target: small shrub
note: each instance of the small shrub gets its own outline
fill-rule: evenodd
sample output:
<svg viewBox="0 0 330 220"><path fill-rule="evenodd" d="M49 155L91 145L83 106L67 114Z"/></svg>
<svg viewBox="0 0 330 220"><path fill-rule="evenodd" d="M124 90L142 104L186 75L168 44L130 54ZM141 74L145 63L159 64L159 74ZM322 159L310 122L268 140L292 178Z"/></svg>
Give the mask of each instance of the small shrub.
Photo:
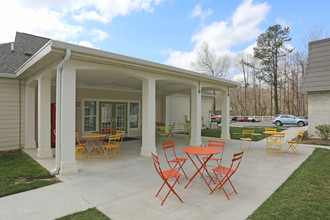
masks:
<svg viewBox="0 0 330 220"><path fill-rule="evenodd" d="M330 134L330 124L322 124L324 125L319 125L315 127L317 129L316 133L323 139L324 139L324 140L329 138Z"/></svg>

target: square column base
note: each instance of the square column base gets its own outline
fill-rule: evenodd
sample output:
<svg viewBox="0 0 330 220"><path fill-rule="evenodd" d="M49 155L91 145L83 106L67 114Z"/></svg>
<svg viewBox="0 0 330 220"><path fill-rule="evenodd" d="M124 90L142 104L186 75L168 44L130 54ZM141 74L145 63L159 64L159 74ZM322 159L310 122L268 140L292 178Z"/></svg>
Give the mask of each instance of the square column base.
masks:
<svg viewBox="0 0 330 220"><path fill-rule="evenodd" d="M24 149L35 149L36 148L36 144L35 140L26 140L24 144Z"/></svg>
<svg viewBox="0 0 330 220"><path fill-rule="evenodd" d="M191 138L190 141L189 146L201 146L202 144L202 140L201 139Z"/></svg>
<svg viewBox="0 0 330 220"><path fill-rule="evenodd" d="M62 162L60 165L60 170L59 174L62 175L76 174L78 173L77 162L75 161L71 161L73 162Z"/></svg>
<svg viewBox="0 0 330 220"><path fill-rule="evenodd" d="M141 149L140 156L145 157L152 157L151 152L155 154L156 156L157 154L156 147L151 147L147 148L149 147L143 147L142 145Z"/></svg>
<svg viewBox="0 0 330 220"><path fill-rule="evenodd" d="M53 154L52 151L53 153L52 149L48 148L50 149L42 149L38 148L36 158L40 159L44 159L53 158Z"/></svg>

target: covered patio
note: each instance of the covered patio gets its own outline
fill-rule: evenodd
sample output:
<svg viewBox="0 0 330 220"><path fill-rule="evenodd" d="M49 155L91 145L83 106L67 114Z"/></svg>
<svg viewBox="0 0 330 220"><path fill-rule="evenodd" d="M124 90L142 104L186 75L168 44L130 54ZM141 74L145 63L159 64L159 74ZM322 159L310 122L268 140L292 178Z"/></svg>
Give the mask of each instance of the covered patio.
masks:
<svg viewBox="0 0 330 220"><path fill-rule="evenodd" d="M242 162L238 170L231 179L238 193L230 196L229 202L222 190L218 190L212 195L202 179L197 176L191 184L184 190L187 180L183 180L174 187L184 203L182 203L171 193L162 207L161 200L154 196L163 182L155 170L151 158L139 157L141 140L125 141L121 145L122 154L118 155L118 160L103 161L98 158L91 158L79 163L79 175L58 176L63 182L49 187L63 186L74 193L79 201L72 201L72 212L80 211L90 207L96 207L112 219L171 219L245 219L267 199L308 157L315 148L299 146L300 155L269 156L266 150L266 141L253 142L252 151L245 151ZM229 165L234 153L240 152L240 141L228 139L224 153L223 165ZM176 150L180 157L188 157L182 150L190 142L181 135L175 134L174 141ZM60 204L48 213L50 218L59 217L69 214L70 207L62 208ZM161 145L156 145L162 169L168 169ZM184 166L189 179L197 171L189 159ZM37 161L49 169L53 169L54 159L45 159ZM293 127L287 130L286 139L291 139L290 134L295 134L299 128ZM53 199L48 195L43 195L50 201L64 195L55 195ZM229 184L224 186L228 193L233 192ZM27 209L29 200L20 199ZM202 137L202 142L206 144L209 139ZM30 154L35 154L35 150L26 150ZM86 205L74 206L78 204L84 203ZM42 212L42 203L39 211ZM167 192L166 188L163 193Z"/></svg>
<svg viewBox="0 0 330 220"><path fill-rule="evenodd" d="M180 117L191 125L191 134L189 145L198 147L201 143L202 111L203 104L202 99L203 92L211 90L217 90L222 92L222 139L230 139L229 128L230 90L237 87L238 83L228 80L218 78L207 75L147 61L71 44L54 40L51 40L17 70L17 77L25 82L25 132L24 149L33 149L37 147L36 157L42 159L52 158L51 139L51 134L56 134L56 161L55 166L51 173L70 174L79 172L75 159L75 131L78 131L80 135L104 129L99 115L102 103L117 103L122 106L123 117L122 127L118 128L119 116L113 120L119 130L124 130L127 136L141 136L140 151L140 157L151 157L151 152L156 153L155 125L158 119L166 125L170 124L170 111L181 108L182 103L178 102L176 106L170 106L168 100L172 94L182 94L187 96L189 107L185 115L181 113ZM138 110L136 128L127 128L130 123L129 107L132 103L136 104ZM55 130L51 130L51 103L56 103ZM93 102L93 114L85 115L88 102ZM210 110L206 109L208 115Z"/></svg>

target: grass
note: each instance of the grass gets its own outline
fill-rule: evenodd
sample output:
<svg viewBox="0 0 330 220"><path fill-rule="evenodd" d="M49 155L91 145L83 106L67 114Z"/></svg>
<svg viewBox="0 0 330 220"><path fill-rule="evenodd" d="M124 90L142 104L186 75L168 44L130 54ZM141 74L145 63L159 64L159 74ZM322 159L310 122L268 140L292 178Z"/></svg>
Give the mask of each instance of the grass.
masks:
<svg viewBox="0 0 330 220"><path fill-rule="evenodd" d="M329 186L330 178L330 150L322 149L316 149L313 153L289 178L247 219L253 220L258 219L330 219L330 184Z"/></svg>
<svg viewBox="0 0 330 220"><path fill-rule="evenodd" d="M258 141L263 139L266 138L266 135L262 133L265 131L265 127L230 127L230 133L231 139L240 140L240 139L242 136L243 129L244 130L254 130L255 134L261 134L259 135L254 135L253 137L253 141ZM202 132L202 136L211 137L215 137L219 138L221 135L221 129L216 129L218 130L203 130ZM277 131L279 132L285 130L285 128L278 128L277 126Z"/></svg>
<svg viewBox="0 0 330 220"><path fill-rule="evenodd" d="M0 155L0 197L2 197L13 194L45 186L60 182L59 180L54 177L49 177L49 171L42 167L36 162L27 155L19 152L20 153L16 153L4 154Z"/></svg>
<svg viewBox="0 0 330 220"><path fill-rule="evenodd" d="M84 219L101 220L107 220L111 219L109 218L101 212L99 211L95 208L89 208L91 209L87 209L87 210L75 213L59 218L56 219L59 220L79 220Z"/></svg>

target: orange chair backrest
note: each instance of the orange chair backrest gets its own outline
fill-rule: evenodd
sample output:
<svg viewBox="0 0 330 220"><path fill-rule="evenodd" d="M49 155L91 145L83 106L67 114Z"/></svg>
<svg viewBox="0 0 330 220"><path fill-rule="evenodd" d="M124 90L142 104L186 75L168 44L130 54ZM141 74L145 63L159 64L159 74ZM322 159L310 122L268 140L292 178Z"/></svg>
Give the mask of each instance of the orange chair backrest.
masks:
<svg viewBox="0 0 330 220"><path fill-rule="evenodd" d="M166 160L169 164L168 160L169 162L168 154L170 153L166 153L170 150L168 149L172 149L174 157L177 158L177 157L174 147L174 142L172 141L168 142L162 144L164 153L166 158Z"/></svg>
<svg viewBox="0 0 330 220"><path fill-rule="evenodd" d="M235 173L239 166L241 162L243 155L244 151L241 152L233 155L232 163L228 172L231 170L234 170L232 174L231 175L234 173Z"/></svg>
<svg viewBox="0 0 330 220"><path fill-rule="evenodd" d="M223 152L225 147L226 141L213 140L209 140L208 142L208 146L210 147L214 147L221 148L221 159L223 156Z"/></svg>
<svg viewBox="0 0 330 220"><path fill-rule="evenodd" d="M112 133L112 135L115 131L115 128L106 128L103 130L107 133Z"/></svg>
<svg viewBox="0 0 330 220"><path fill-rule="evenodd" d="M157 172L161 177L161 178L165 179L164 178L162 171L160 167L160 165L159 161L158 156L157 156L151 152L153 159L154 166Z"/></svg>

